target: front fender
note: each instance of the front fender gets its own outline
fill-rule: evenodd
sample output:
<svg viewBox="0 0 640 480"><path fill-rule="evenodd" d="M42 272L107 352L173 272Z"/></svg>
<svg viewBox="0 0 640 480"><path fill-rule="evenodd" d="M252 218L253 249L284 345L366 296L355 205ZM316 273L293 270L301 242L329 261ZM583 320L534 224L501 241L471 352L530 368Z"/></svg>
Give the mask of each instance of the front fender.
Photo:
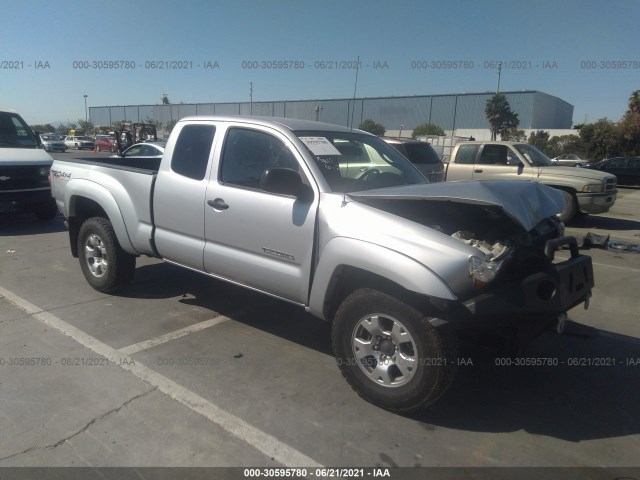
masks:
<svg viewBox="0 0 640 480"><path fill-rule="evenodd" d="M84 198L94 201L104 210L115 231L118 241L123 250L130 254L137 255L138 253L133 246L128 233L125 222L120 209L116 201L110 192L104 187L94 182L83 179L72 179L66 184L64 192L64 205L67 206L65 216L70 217L76 216L76 206L79 199Z"/></svg>
<svg viewBox="0 0 640 480"><path fill-rule="evenodd" d="M456 296L446 283L437 275L426 266L403 254L375 244L344 237L338 237L329 241L322 251L315 273L311 289L309 304L309 312L324 319L324 307L330 287L331 282L340 267L351 266L386 279L399 285L407 290L427 296L450 300L457 300Z"/></svg>

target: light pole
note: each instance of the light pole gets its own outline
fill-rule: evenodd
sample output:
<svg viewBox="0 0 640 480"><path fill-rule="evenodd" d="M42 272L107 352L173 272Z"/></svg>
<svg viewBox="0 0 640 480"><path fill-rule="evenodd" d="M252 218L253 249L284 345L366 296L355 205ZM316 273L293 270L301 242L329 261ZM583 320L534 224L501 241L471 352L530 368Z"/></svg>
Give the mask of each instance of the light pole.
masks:
<svg viewBox="0 0 640 480"><path fill-rule="evenodd" d="M501 72L502 66L502 62L498 62L498 77L497 81L496 96L499 92L500 84Z"/></svg>
<svg viewBox="0 0 640 480"><path fill-rule="evenodd" d="M320 106L316 106L315 109L315 120L318 121L319 121L319 112L324 108Z"/></svg>
<svg viewBox="0 0 640 480"><path fill-rule="evenodd" d="M404 127L404 125L401 125L400 127L399 136L401 139L402 135L402 131Z"/></svg>
<svg viewBox="0 0 640 480"><path fill-rule="evenodd" d="M84 96L85 108L85 119L86 123L88 121L87 104L87 100L88 94L87 96L86 94L82 96Z"/></svg>

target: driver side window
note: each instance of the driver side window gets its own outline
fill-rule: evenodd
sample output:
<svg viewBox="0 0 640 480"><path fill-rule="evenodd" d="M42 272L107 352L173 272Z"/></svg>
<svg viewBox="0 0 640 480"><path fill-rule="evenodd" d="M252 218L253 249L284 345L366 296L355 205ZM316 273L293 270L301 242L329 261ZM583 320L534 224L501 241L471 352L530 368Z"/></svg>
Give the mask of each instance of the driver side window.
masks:
<svg viewBox="0 0 640 480"><path fill-rule="evenodd" d="M277 138L271 135L260 131L243 128L230 128L227 135L221 161L219 180L223 183L260 190L260 179L263 173L270 168L285 168L300 172L297 160L293 154L285 144Z"/></svg>

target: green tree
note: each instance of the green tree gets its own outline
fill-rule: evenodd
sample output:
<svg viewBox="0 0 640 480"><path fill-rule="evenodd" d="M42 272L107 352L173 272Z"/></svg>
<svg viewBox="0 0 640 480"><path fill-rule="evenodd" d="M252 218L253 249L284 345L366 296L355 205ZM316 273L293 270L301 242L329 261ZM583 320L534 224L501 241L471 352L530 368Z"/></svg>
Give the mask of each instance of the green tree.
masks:
<svg viewBox="0 0 640 480"><path fill-rule="evenodd" d="M78 122L78 128L86 135L94 134L95 126L90 120L85 120L79 119Z"/></svg>
<svg viewBox="0 0 640 480"><path fill-rule="evenodd" d="M55 131L60 134L68 135L69 131L69 130L73 130L77 128L77 124L70 122L68 123L63 123L59 124Z"/></svg>
<svg viewBox="0 0 640 480"><path fill-rule="evenodd" d="M550 136L548 131L539 130L538 131L532 132L529 137L528 142L529 144L534 146L540 150L544 152L547 148Z"/></svg>
<svg viewBox="0 0 640 480"><path fill-rule="evenodd" d="M508 129L501 133L501 140L507 141L522 142L526 142L527 138L524 130L520 130L516 128Z"/></svg>
<svg viewBox="0 0 640 480"><path fill-rule="evenodd" d="M429 123L424 123L419 125L414 129L411 136L415 138L419 137L433 135L442 136L446 135L444 129L438 125Z"/></svg>
<svg viewBox="0 0 640 480"><path fill-rule="evenodd" d="M383 136L386 131L384 125L377 123L370 119L366 119L360 124L359 129L373 134L379 136Z"/></svg>
<svg viewBox="0 0 640 480"><path fill-rule="evenodd" d="M633 91L628 101L628 111L631 113L636 113L640 114L640 90Z"/></svg>
<svg viewBox="0 0 640 480"><path fill-rule="evenodd" d="M567 135L557 136L550 138L545 149L541 149L545 154L551 158L568 153L576 154L584 158L589 158L586 146L583 140L577 135Z"/></svg>
<svg viewBox="0 0 640 480"><path fill-rule="evenodd" d="M505 95L501 94L496 94L487 100L485 108L485 115L489 123L489 127L491 132L491 140L496 140L498 134L502 135L504 133L506 134L509 130L517 128L519 125L518 115L512 111Z"/></svg>
<svg viewBox="0 0 640 480"><path fill-rule="evenodd" d="M52 133L56 131L55 127L53 125L49 124L38 124L36 125L32 125L31 127L34 132L36 131L40 133Z"/></svg>
<svg viewBox="0 0 640 480"><path fill-rule="evenodd" d="M148 116L147 116L144 122L145 123L153 125L156 127L156 130L160 130L162 127L163 123Z"/></svg>
<svg viewBox="0 0 640 480"><path fill-rule="evenodd" d="M168 124L164 127L165 133L165 138L169 135L177 123L177 120L171 120L171 121L167 123Z"/></svg>
<svg viewBox="0 0 640 480"><path fill-rule="evenodd" d="M595 160L599 160L603 158L620 155L621 146L619 132L615 123L605 118L599 120L592 124L583 125L579 132L580 137L585 143L587 147L589 157Z"/></svg>

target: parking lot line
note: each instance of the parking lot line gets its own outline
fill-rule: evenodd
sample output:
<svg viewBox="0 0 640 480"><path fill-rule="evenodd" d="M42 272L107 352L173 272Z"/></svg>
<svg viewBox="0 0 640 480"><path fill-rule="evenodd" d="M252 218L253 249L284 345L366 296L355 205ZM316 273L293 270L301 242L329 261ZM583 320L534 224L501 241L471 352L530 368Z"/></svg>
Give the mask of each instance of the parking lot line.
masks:
<svg viewBox="0 0 640 480"><path fill-rule="evenodd" d="M193 411L200 414L232 435L258 450L276 462L288 467L323 467L319 463L290 446L265 432L251 425L240 418L222 409L216 405L137 361L133 362L127 356L103 343L74 326L47 312L10 291L0 287L0 295L34 318L78 342L81 345L110 360L123 369L149 384Z"/></svg>
<svg viewBox="0 0 640 480"><path fill-rule="evenodd" d="M230 318L223 316L219 316L208 320L194 324L184 328L131 345L117 350L123 356L131 355L139 352L187 335L230 320Z"/></svg>

